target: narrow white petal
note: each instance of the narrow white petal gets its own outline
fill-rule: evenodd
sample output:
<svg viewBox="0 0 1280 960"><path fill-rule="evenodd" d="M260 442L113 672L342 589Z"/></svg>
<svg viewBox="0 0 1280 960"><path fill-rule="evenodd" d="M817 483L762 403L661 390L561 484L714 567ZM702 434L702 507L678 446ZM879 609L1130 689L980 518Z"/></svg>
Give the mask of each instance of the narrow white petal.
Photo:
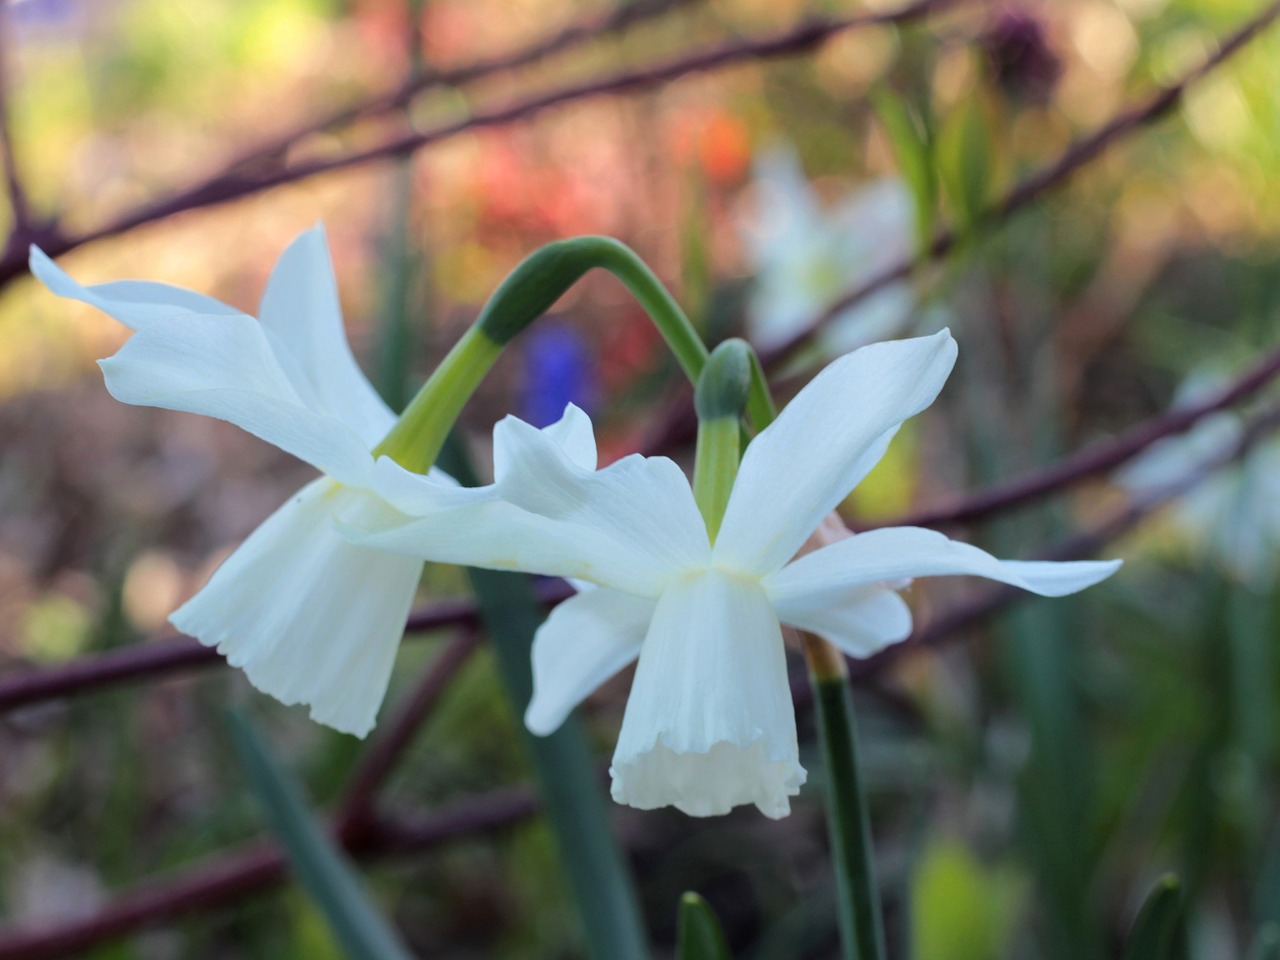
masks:
<svg viewBox="0 0 1280 960"><path fill-rule="evenodd" d="M600 685L637 657L654 611L654 601L607 589L592 589L557 605L535 635L532 651L534 693L525 715L526 727L535 734L546 735L557 729L575 707Z"/></svg>
<svg viewBox="0 0 1280 960"><path fill-rule="evenodd" d="M269 279L260 304L259 318L280 364L304 403L315 411L348 424L370 448L383 438L396 419L361 371L348 344L336 284L323 227L318 226L301 234L282 253Z"/></svg>
<svg viewBox="0 0 1280 960"><path fill-rule="evenodd" d="M628 457L596 473L574 461L586 452L579 429L549 428L543 432L509 416L495 428L495 449L502 449L501 481L488 487L447 489L381 458L375 467L372 483L379 494L413 519L379 528L348 532L353 539L368 546L433 560L495 569L527 571L581 580L640 596L655 597L671 579L689 570L706 566L710 552L705 529L685 476L673 462L664 458Z"/></svg>
<svg viewBox="0 0 1280 960"><path fill-rule="evenodd" d="M906 639L911 633L913 621L909 607L894 590L878 584L854 586L832 593L798 594L775 601L775 609L781 622L818 635L852 657L866 658L888 646Z"/></svg>
<svg viewBox="0 0 1280 960"><path fill-rule="evenodd" d="M595 471L598 461L597 447L592 424L588 415L574 404L568 404L560 420L541 429L544 436L560 448L569 461L584 470ZM500 483L507 477L513 465L519 465L519 442L512 430L499 424L494 431L494 446L493 451L495 480ZM518 441L513 445L513 438Z"/></svg>
<svg viewBox="0 0 1280 960"><path fill-rule="evenodd" d="M770 596L783 620L826 603L837 604L852 588L889 581L941 575L973 575L1005 583L1045 596L1059 596L1074 593L1108 578L1120 565L1120 561L1047 562L1043 561L1002 561L974 546L954 541L935 531L908 526L867 531L805 555L764 580Z"/></svg>
<svg viewBox="0 0 1280 960"><path fill-rule="evenodd" d="M255 687L287 704L307 703L315 721L363 737L372 727L387 686L406 619L422 569L422 562L354 546L339 536L332 525L335 512L384 510L373 496L320 479L308 485L263 523L218 569L206 586L170 617L173 625L224 655L230 664L242 668Z"/></svg>
<svg viewBox="0 0 1280 960"><path fill-rule="evenodd" d="M139 329L151 321L183 314L230 315L238 313L235 309L213 298L167 284L141 281L119 281L90 286L79 284L54 263L44 252L32 245L28 256L31 273L52 292L59 296L80 301L98 308L131 329Z"/></svg>
<svg viewBox="0 0 1280 960"><path fill-rule="evenodd" d="M716 561L729 568L762 575L778 569L789 560L822 520L872 468L900 423L931 404L955 364L956 344L947 330L933 336L873 344L838 359L823 370L787 405L776 421L757 436L746 450L715 546Z"/></svg>
<svg viewBox="0 0 1280 960"><path fill-rule="evenodd" d="M710 572L674 585L659 599L640 657L611 768L613 799L645 810L671 805L693 816L721 815L737 805L753 803L768 817L784 817L807 775L799 762L795 723L780 627L763 591L751 582Z"/></svg>
<svg viewBox="0 0 1280 960"><path fill-rule="evenodd" d="M705 524L695 502L688 479L674 462L664 457L628 456L599 471L586 469L551 435L509 416L495 426L495 445L504 447L507 467L496 489L500 497L526 511L572 527L598 531L624 551L634 553L639 560L668 572L705 567L710 553Z"/></svg>
<svg viewBox="0 0 1280 960"><path fill-rule="evenodd" d="M358 486L365 483L374 462L363 439L344 423L311 410L298 395L277 362L257 321L245 315L190 315L153 320L131 338L114 356L100 362L109 392L121 402L197 413L226 420L302 459L338 479Z"/></svg>

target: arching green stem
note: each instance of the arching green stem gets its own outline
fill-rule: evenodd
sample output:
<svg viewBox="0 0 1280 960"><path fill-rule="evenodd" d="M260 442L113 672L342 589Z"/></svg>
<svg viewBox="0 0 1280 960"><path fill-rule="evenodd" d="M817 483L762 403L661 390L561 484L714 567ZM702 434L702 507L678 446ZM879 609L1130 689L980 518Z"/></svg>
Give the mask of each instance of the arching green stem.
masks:
<svg viewBox="0 0 1280 960"><path fill-rule="evenodd" d="M646 311L691 382L697 382L709 355L695 328L667 290L635 252L617 240L601 236L585 236L551 243L537 250L518 265L493 294L468 332L458 341L374 453L390 456L408 469L424 473L435 460L460 411L508 342L549 309L571 286L592 269L605 269L618 278ZM762 375L752 378L749 410L758 429L772 404Z"/></svg>

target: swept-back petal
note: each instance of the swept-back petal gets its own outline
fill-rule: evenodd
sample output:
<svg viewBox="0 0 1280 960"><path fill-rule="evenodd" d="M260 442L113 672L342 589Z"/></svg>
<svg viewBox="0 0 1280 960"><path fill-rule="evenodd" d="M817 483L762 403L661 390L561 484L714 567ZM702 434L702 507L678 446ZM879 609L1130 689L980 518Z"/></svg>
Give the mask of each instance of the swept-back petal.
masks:
<svg viewBox="0 0 1280 960"><path fill-rule="evenodd" d="M584 470L595 471L598 461L598 455L593 426L588 415L580 408L570 402L565 408L559 420L541 429L541 433L558 447L571 463ZM509 427L499 425L495 428L493 453L495 480L500 483L510 475L511 469L520 463L520 444L512 442L517 436Z"/></svg>
<svg viewBox="0 0 1280 960"><path fill-rule="evenodd" d="M943 575L973 575L1005 583L1045 596L1061 596L1082 590L1110 576L1120 565L1120 561L1093 561L1059 562L999 560L979 548L952 540L935 531L912 527L894 527L860 533L805 555L764 580L770 597L784 619L799 610L816 608L824 603L837 604L852 588L888 581Z"/></svg>
<svg viewBox="0 0 1280 960"><path fill-rule="evenodd" d="M784 817L807 775L799 763L794 711L790 695L780 626L762 590L748 581L711 572L674 584L659 600L642 648L611 769L613 798L645 810L671 805L695 817L722 814L739 804L754 803L767 817Z"/></svg>
<svg viewBox="0 0 1280 960"><path fill-rule="evenodd" d="M715 544L716 563L744 572L763 575L778 569L792 557L821 521L873 467L900 423L932 403L954 365L957 345L946 330L934 336L873 344L838 359L821 371L748 446Z"/></svg>
<svg viewBox="0 0 1280 960"><path fill-rule="evenodd" d="M213 298L181 288L161 283L128 280L85 286L74 280L37 247L32 245L29 252L29 264L32 274L52 292L59 296L80 301L96 307L131 329L140 329L150 321L183 314L230 315L238 313L235 309Z"/></svg>
<svg viewBox="0 0 1280 960"><path fill-rule="evenodd" d="M347 542L333 529L334 514L386 510L373 496L320 479L309 484L262 524L218 569L206 586L170 617L173 625L224 655L230 664L242 668L255 687L287 704L308 704L314 720L361 737L371 729L386 689L405 622L422 569L422 562L364 548Z"/></svg>
<svg viewBox="0 0 1280 960"><path fill-rule="evenodd" d="M913 621L909 607L895 591L882 585L875 584L848 587L844 590L823 594L795 594L774 600L775 611L782 622L820 636L850 656L865 658L892 644L906 639L911 633Z"/></svg>
<svg viewBox="0 0 1280 960"><path fill-rule="evenodd" d="M573 709L595 689L637 657L654 611L654 601L607 589L591 589L556 606L535 635L532 650L534 694L525 714L526 727L535 734L546 735L557 729Z"/></svg>
<svg viewBox="0 0 1280 960"><path fill-rule="evenodd" d="M109 392L121 402L197 413L229 421L343 481L357 486L367 483L373 461L366 443L345 423L315 412L303 402L280 367L258 322L245 315L191 315L153 320L131 338L114 356L100 362Z"/></svg>
<svg viewBox="0 0 1280 960"><path fill-rule="evenodd" d="M438 561L496 569L519 570L578 579L640 596L656 597L671 579L707 564L710 552L705 529L685 476L674 463L664 458L628 457L598 472L584 468L586 449L579 418L585 416L574 408L566 412L570 427L558 424L541 431L509 416L495 428L495 449L500 449L500 482L481 488L450 488L409 472L383 457L374 468L373 488L413 520L349 533L358 543Z"/></svg>
<svg viewBox="0 0 1280 960"><path fill-rule="evenodd" d="M259 318L279 362L303 402L317 412L349 424L370 448L384 437L396 418L362 373L350 349L345 332L337 288L323 227L318 226L299 235L282 253L273 270L261 300Z"/></svg>

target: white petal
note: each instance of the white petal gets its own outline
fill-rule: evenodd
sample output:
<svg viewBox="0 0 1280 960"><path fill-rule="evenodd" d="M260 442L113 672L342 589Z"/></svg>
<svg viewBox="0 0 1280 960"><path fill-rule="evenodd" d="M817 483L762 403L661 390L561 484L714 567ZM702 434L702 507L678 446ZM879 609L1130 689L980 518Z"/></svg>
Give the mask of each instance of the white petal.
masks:
<svg viewBox="0 0 1280 960"><path fill-rule="evenodd" d="M340 480L357 486L366 483L373 461L366 443L347 424L313 411L300 399L277 362L258 323L246 315L205 316L191 315L153 320L127 341L114 356L100 362L109 392L121 402L197 413L226 420L300 458Z"/></svg>
<svg viewBox="0 0 1280 960"><path fill-rule="evenodd" d="M654 601L607 589L591 589L556 606L535 635L532 651L534 693L525 715L526 727L535 734L546 735L557 729L573 709L595 689L637 657L654 611Z"/></svg>
<svg viewBox="0 0 1280 960"><path fill-rule="evenodd" d="M319 225L297 237L281 255L269 279L260 304L259 317L278 360L302 400L311 409L348 424L370 448L383 438L396 419L360 370L347 341L334 275L323 228Z"/></svg>
<svg viewBox="0 0 1280 960"><path fill-rule="evenodd" d="M780 626L762 590L746 581L711 572L675 584L659 599L642 651L611 767L613 799L645 810L671 805L695 817L721 814L740 804L753 803L768 817L784 817L807 775L799 763L794 711L790 695Z"/></svg>
<svg viewBox="0 0 1280 960"><path fill-rule="evenodd" d="M33 244L30 248L29 263L31 273L56 295L80 301L96 307L131 329L139 329L151 321L183 314L230 315L238 313L235 309L213 298L167 284L139 281L119 281L90 286L81 285L62 270L42 251Z"/></svg>
<svg viewBox="0 0 1280 960"><path fill-rule="evenodd" d="M683 472L667 458L627 457L596 473L579 465L572 454L556 441L565 437L564 431L541 431L510 416L495 427L495 447L503 450L502 481L489 487L449 491L380 458L374 472L373 487L400 511L417 518L407 523L350 533L360 544L434 560L495 569L527 571L583 580L640 596L656 597L670 580L690 570L707 566L710 553L706 530Z"/></svg>
<svg viewBox="0 0 1280 960"><path fill-rule="evenodd" d="M716 541L716 562L739 571L763 575L778 569L789 560L822 520L867 474L901 422L930 405L954 365L957 346L947 330L933 336L874 344L837 359L816 376L748 446Z"/></svg>
<svg viewBox="0 0 1280 960"><path fill-rule="evenodd" d="M906 639L911 633L913 620L909 607L894 590L877 584L852 586L832 593L798 594L774 602L778 618L788 625L817 634L850 656L857 658L866 658L892 644Z"/></svg>
<svg viewBox="0 0 1280 960"><path fill-rule="evenodd" d="M308 703L314 720L361 737L371 729L383 698L422 567L421 562L362 548L343 540L333 528L334 512L386 510L371 495L339 487L324 478L311 483L271 516L222 564L205 587L170 617L173 624L207 646L215 646L233 666L241 667L255 687L287 704Z"/></svg>
<svg viewBox="0 0 1280 960"><path fill-rule="evenodd" d="M940 575L974 575L1016 586L1044 596L1061 596L1079 591L1109 577L1120 565L1120 561L1047 562L1043 561L1001 561L974 546L954 541L935 531L911 527L897 527L868 531L830 545L802 557L764 581L770 597L783 620L826 603L838 604L851 588L881 582Z"/></svg>
<svg viewBox="0 0 1280 960"><path fill-rule="evenodd" d="M570 462L585 470L595 471L598 461L597 448L592 424L588 415L571 402L566 407L560 420L542 429L543 435L558 446ZM495 428L493 456L495 480L500 483L507 477L513 464L519 464L519 444L512 446L513 432L506 428Z"/></svg>

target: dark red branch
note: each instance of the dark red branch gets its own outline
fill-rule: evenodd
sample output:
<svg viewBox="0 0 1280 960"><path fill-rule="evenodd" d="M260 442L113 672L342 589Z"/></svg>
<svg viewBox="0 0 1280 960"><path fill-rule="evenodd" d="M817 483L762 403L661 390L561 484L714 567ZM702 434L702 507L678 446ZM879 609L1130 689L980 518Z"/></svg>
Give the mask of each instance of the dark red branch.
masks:
<svg viewBox="0 0 1280 960"><path fill-rule="evenodd" d="M7 5L0 5L0 154L4 167L6 191L13 219L11 237L18 241L32 233L33 220L27 196L18 170L13 140L8 94L11 80L10 61L11 44L9 14Z"/></svg>
<svg viewBox="0 0 1280 960"><path fill-rule="evenodd" d="M883 526L942 526L971 521L1025 504L1079 482L1111 471L1166 437L1185 432L1206 416L1228 408L1252 396L1280 376L1280 350L1276 351L1228 387L1201 402L1173 410L1138 425L1114 440L1087 448L1044 469L1002 484L992 486L974 494L887 522Z"/></svg>
<svg viewBox="0 0 1280 960"><path fill-rule="evenodd" d="M1242 459L1261 441L1280 429L1280 404L1253 418L1237 440L1215 456L1160 488L1132 499L1128 506L1094 528L1061 543L1044 553L1040 559L1060 561L1081 559L1094 555L1102 548L1135 527L1149 515L1196 486L1214 472ZM982 591L972 599L919 628L908 640L885 649L871 658L851 662L851 675L856 679L863 679L880 673L892 663L915 651L960 639L964 629L988 617L1028 594L1014 587L1000 586Z"/></svg>
<svg viewBox="0 0 1280 960"><path fill-rule="evenodd" d="M998 228L1012 216L1050 190L1063 184L1076 172L1132 133L1160 119L1180 100L1187 90L1241 50L1280 16L1280 2L1272 2L1225 40L1213 54L1174 83L1159 90L1141 103L1123 110L1095 132L1072 143L1055 160L1026 177L979 219L975 232L986 232ZM909 257L887 267L844 295L813 319L809 326L761 358L771 368L811 340L819 330L842 312L889 285L908 278L949 253L962 238L954 230L945 230L937 235L927 250L917 257Z"/></svg>
<svg viewBox="0 0 1280 960"><path fill-rule="evenodd" d="M393 771L400 758L447 689L449 684L479 645L479 632L474 628L468 628L450 642L423 673L411 695L396 706L394 716L380 725L373 741L362 754L352 775L335 818L339 834L349 846L357 843L368 835L376 820L376 799L380 787Z"/></svg>
<svg viewBox="0 0 1280 960"><path fill-rule="evenodd" d="M113 236L180 213L240 199L289 183L411 153L423 147L468 131L520 121L555 106L601 96L640 91L686 76L759 59L797 55L817 46L836 34L863 27L914 21L964 0L918 0L895 10L841 18L813 19L793 29L763 39L735 41L656 65L624 71L602 79L572 84L492 110L477 112L462 120L390 139L374 147L325 159L316 159L258 174L228 170L197 185L124 214L112 222L77 236L48 236L44 251L54 257L91 242ZM0 285L27 271L25 252L11 252L0 260Z"/></svg>
<svg viewBox="0 0 1280 960"><path fill-rule="evenodd" d="M696 0L636 0L584 19L524 48L450 69L438 70L419 70L394 89L367 98L306 122L246 151L226 164L226 172L249 173L283 165L291 148L311 136L406 108L420 94L433 89L453 88L530 65L582 43L612 35Z"/></svg>
<svg viewBox="0 0 1280 960"><path fill-rule="evenodd" d="M47 960L68 956L193 912L228 904L279 886L288 876L283 854L275 846L258 843L239 852L215 856L191 868L143 884L117 898L93 916L35 928L0 931L0 960ZM509 825L536 813L537 800L528 788L508 788L450 803L426 815L378 821L349 853L362 860L409 854L478 832Z"/></svg>
<svg viewBox="0 0 1280 960"><path fill-rule="evenodd" d="M104 653L91 655L58 666L24 669L0 676L0 714L29 704L90 691L118 683L154 678L181 671L216 665L224 662L216 652L185 636L175 636ZM476 626L479 618L472 600L445 600L413 612L406 624L406 633L418 633L451 626ZM552 605L572 594L571 588L559 581L539 584L538 595L543 603Z"/></svg>

